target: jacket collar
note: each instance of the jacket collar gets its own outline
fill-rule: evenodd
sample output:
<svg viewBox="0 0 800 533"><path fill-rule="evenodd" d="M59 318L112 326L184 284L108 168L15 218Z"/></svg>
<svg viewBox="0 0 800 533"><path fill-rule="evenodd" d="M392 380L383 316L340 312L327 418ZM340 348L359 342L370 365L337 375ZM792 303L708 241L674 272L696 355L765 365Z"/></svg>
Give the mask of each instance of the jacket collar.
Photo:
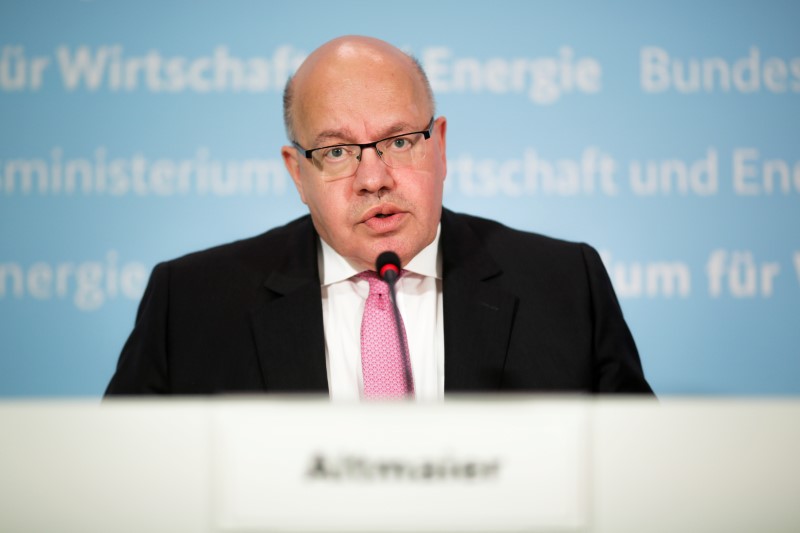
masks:
<svg viewBox="0 0 800 533"><path fill-rule="evenodd" d="M443 287L445 354L445 393L462 392L495 391L500 388L513 320L518 303L517 297L501 288L502 270L493 259L488 246L470 225L468 218L456 215L448 210L443 210L442 224Z"/></svg>
<svg viewBox="0 0 800 533"><path fill-rule="evenodd" d="M252 327L263 379L267 392L281 392L328 393L320 285L317 263L317 235L308 215L279 230L287 233L279 240L285 249L273 252L282 256L283 262L268 275L263 284L263 304L251 314Z"/></svg>

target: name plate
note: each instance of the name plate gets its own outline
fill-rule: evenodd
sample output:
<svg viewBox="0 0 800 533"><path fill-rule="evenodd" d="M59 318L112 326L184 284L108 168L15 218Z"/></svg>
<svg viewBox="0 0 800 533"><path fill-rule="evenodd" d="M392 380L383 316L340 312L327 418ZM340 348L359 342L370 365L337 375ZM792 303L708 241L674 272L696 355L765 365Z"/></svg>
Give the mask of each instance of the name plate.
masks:
<svg viewBox="0 0 800 533"><path fill-rule="evenodd" d="M577 401L525 399L512 400L463 400L431 405L404 403L349 404L297 400L235 401L219 403L213 411L213 495L215 524L221 531L499 531L574 530L586 526L588 447L587 406Z"/></svg>

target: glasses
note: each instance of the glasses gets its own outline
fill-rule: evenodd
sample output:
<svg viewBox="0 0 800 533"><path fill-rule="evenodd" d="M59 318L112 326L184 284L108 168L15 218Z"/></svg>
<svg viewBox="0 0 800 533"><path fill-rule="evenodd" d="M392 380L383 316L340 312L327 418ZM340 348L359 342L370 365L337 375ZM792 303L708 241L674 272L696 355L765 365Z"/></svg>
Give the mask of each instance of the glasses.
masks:
<svg viewBox="0 0 800 533"><path fill-rule="evenodd" d="M374 148L384 164L393 169L408 169L417 167L425 157L426 145L424 141L430 138L436 118L432 117L426 129L421 131L406 133L382 139L371 143L357 144L341 144L316 148L308 150L299 145L296 141L292 141L293 145L309 159L319 171L321 179L328 181L350 177L355 173L361 160L363 149Z"/></svg>

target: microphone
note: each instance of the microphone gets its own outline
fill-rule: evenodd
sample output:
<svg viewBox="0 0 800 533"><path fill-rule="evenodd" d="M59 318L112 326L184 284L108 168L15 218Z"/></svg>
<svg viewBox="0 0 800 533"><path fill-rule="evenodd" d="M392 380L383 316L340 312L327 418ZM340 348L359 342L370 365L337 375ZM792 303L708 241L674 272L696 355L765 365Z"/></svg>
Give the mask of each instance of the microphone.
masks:
<svg viewBox="0 0 800 533"><path fill-rule="evenodd" d="M399 275L400 269L400 260L397 254L391 251L385 251L378 256L376 262L376 270L379 276L385 281L391 285L393 285Z"/></svg>
<svg viewBox="0 0 800 533"><path fill-rule="evenodd" d="M411 395L413 384L409 358L407 349L402 332L402 328L399 310L395 290L395 283L400 274L400 259L396 253L392 251L384 251L376 258L376 271L381 279L385 281L389 286L393 312L395 322L397 339L400 346L406 387L406 395Z"/></svg>

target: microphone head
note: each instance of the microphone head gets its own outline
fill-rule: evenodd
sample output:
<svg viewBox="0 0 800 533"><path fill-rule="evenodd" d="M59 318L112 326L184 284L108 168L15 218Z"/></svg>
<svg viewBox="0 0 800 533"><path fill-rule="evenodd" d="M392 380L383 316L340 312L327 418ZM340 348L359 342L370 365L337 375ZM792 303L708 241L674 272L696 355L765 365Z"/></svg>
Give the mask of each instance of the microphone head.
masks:
<svg viewBox="0 0 800 533"><path fill-rule="evenodd" d="M381 278L388 282L392 282L399 276L400 270L400 260L397 254L392 251L385 251L378 256L376 262L376 271Z"/></svg>

